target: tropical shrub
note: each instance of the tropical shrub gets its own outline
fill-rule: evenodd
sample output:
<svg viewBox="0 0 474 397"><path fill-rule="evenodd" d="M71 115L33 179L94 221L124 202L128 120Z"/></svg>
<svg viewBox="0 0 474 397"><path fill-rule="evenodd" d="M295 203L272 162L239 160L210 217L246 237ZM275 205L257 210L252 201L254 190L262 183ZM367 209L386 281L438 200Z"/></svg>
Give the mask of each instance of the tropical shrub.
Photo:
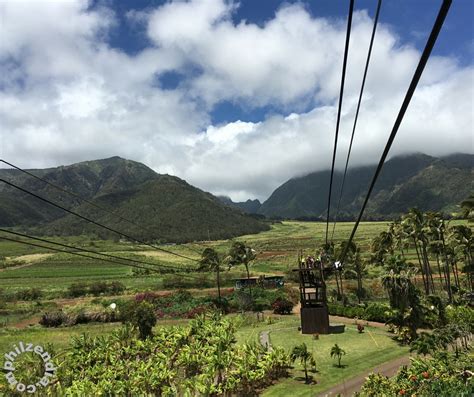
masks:
<svg viewBox="0 0 474 397"><path fill-rule="evenodd" d="M472 358L466 352L456 358L454 354L444 352L432 358L412 358L410 367L402 367L396 376L390 378L377 374L370 374L358 395L362 397L391 396L401 395L425 397L438 396L436 397L471 396L474 392L474 377L472 376L473 366Z"/></svg>
<svg viewBox="0 0 474 397"><path fill-rule="evenodd" d="M86 335L75 338L70 349L64 355L57 376L58 380L51 391L53 395L145 395L168 396L185 395L189 396L198 395L216 396L221 395L257 395L260 390L286 374L290 364L289 355L282 348L276 348L269 352L256 343L239 345L235 344L235 329L233 323L228 319L216 315L206 318L201 316L191 321L187 327L164 327L157 329L155 335L143 340L138 340L128 328L122 328L109 335L92 338Z"/></svg>
<svg viewBox="0 0 474 397"><path fill-rule="evenodd" d="M329 314L352 318L356 317L363 320L380 322L385 323L390 319L390 314L389 312L390 308L388 305L379 303L370 303L366 306L362 305L352 306L344 306L339 304L333 303L328 303Z"/></svg>
<svg viewBox="0 0 474 397"><path fill-rule="evenodd" d="M286 299L279 297L272 304L272 308L274 313L277 314L291 314L294 306L294 304L290 301Z"/></svg>
<svg viewBox="0 0 474 397"><path fill-rule="evenodd" d="M78 282L80 283L74 283L69 286L67 295L70 297L79 297L87 295L88 289L88 287L86 283Z"/></svg>
<svg viewBox="0 0 474 397"><path fill-rule="evenodd" d="M40 320L39 322L42 326L49 327L58 327L62 325L67 324L69 320L69 318L64 312L60 311L56 311L52 312L47 312L42 315Z"/></svg>
<svg viewBox="0 0 474 397"><path fill-rule="evenodd" d="M88 288L88 292L92 295L94 296L98 296L107 292L108 292L108 286L106 282L100 281L96 281L98 282L91 283Z"/></svg>
<svg viewBox="0 0 474 397"><path fill-rule="evenodd" d="M127 314L127 316L124 320L129 323L139 331L139 335L140 339L144 340L151 336L153 327L157 321L157 317L155 313L155 309L151 303L144 301L138 303L134 302L131 305Z"/></svg>
<svg viewBox="0 0 474 397"><path fill-rule="evenodd" d="M66 295L68 297L78 297L85 296L89 294L95 296L99 296L103 294L109 293L114 295L118 295L123 293L126 288L124 284L118 281L113 281L109 283L102 281L98 281L93 283L89 284L81 282L71 284L68 288Z"/></svg>
<svg viewBox="0 0 474 397"><path fill-rule="evenodd" d="M340 368L342 367L341 362L342 356L346 354L345 350L343 350L337 343L331 348L330 355L332 358L336 358L338 362L337 366Z"/></svg>
<svg viewBox="0 0 474 397"><path fill-rule="evenodd" d="M308 364L316 370L316 363L313 355L308 349L306 343L302 343L301 345L295 346L292 350L290 357L293 362L299 359L301 364L302 363L305 376L305 383L310 383L311 379L308 374Z"/></svg>
<svg viewBox="0 0 474 397"><path fill-rule="evenodd" d="M38 288L33 288L35 287L27 289L21 290L15 293L15 296L16 300L26 300L24 301L31 300L37 300L41 298L43 294L43 292Z"/></svg>

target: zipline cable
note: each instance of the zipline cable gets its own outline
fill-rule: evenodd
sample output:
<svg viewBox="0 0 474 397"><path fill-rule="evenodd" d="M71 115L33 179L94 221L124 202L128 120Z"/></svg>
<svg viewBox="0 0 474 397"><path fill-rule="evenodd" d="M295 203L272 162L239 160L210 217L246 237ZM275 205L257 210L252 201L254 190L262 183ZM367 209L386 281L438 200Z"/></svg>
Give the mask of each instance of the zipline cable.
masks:
<svg viewBox="0 0 474 397"><path fill-rule="evenodd" d="M34 243L25 241L12 239L4 236L0 236L0 239L22 244L33 246L62 253L65 253L78 256L84 257L90 259L98 260L112 263L120 265L134 267L142 269L160 272L156 269L152 269L142 266L131 264L127 264L120 262L115 261L110 259L100 258L74 252L58 249L52 247L48 247L44 245Z"/></svg>
<svg viewBox="0 0 474 397"><path fill-rule="evenodd" d="M119 219L128 223L141 229L150 230L145 227L135 222L125 218L118 214L104 207L73 192L63 188L60 186L51 182L32 173L1 158L0 161L9 166L52 187L62 192L70 195L100 210L118 218ZM199 252L191 247L187 246L185 247L192 251Z"/></svg>
<svg viewBox="0 0 474 397"><path fill-rule="evenodd" d="M192 261L199 262L199 259L192 258L170 251L164 249L152 244L147 243L139 239L133 237L125 233L101 224L91 219L81 215L62 206L38 195L25 189L10 182L0 177L0 182L2 182L32 196L64 211L80 218L88 222L105 229L124 237L128 239L150 247L163 252Z"/></svg>
<svg viewBox="0 0 474 397"><path fill-rule="evenodd" d="M342 197L344 189L347 171L353 143L356 128L363 94L364 89L373 46L375 35L379 17L382 0L378 0L378 2L376 10L371 38L369 46L367 58L362 82L357 106L353 127L352 132L350 143L346 160L344 172L339 196L331 237L331 241L333 240L337 218L339 214Z"/></svg>
<svg viewBox="0 0 474 397"><path fill-rule="evenodd" d="M418 84L424 69L426 65L449 10L452 0L443 0L443 1L429 37L426 44L415 72L399 112L388 140L381 157L362 207L345 248L341 255L340 260L341 264L343 264L348 251L348 249L356 232L375 184L400 126L404 116Z"/></svg>
<svg viewBox="0 0 474 397"><path fill-rule="evenodd" d="M93 250L90 250L79 247L56 242L46 239L35 237L29 235L0 228L0 232L6 233L25 238L32 239L38 241L63 247L65 248L77 250L83 252L90 253L114 259L128 262L132 262L144 265L158 267L162 268L166 270L177 270L181 272L186 270L189 271L190 269L181 268L174 266L170 266L148 262L139 260L121 257L116 255L112 255L98 252Z"/></svg>
<svg viewBox="0 0 474 397"><path fill-rule="evenodd" d="M353 12L354 6L354 0L350 0L349 11L347 23L346 39L345 44L343 63L341 81L338 108L336 126L334 146L330 178L329 186L328 199L327 217L326 226L326 235L325 239L326 241L326 246L328 242L328 235L330 214L331 198L333 180L336 156L341 113L345 79L346 70L348 54Z"/></svg>

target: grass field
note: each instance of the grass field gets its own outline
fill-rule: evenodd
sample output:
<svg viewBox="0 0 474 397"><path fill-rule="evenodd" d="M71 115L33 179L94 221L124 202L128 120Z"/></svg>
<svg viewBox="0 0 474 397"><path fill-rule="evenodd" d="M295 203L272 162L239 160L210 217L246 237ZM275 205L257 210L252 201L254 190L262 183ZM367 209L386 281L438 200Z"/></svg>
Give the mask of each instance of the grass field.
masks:
<svg viewBox="0 0 474 397"><path fill-rule="evenodd" d="M311 373L315 382L309 386L304 383L304 373L301 364L297 360L289 377L265 390L262 396L282 397L286 396L305 397L315 396L319 392L323 391L380 364L408 353L408 348L400 346L390 338L388 333L381 329L366 326L363 333L359 334L355 325L347 325L343 334L320 335L316 341L311 335L302 335L297 329L300 324L299 316L291 316L281 316L279 321L269 325L264 322L253 326L244 327L238 331L238 339L241 343L245 341L257 341L261 331L269 331L269 335L272 346L280 346L289 352L295 346L305 342L316 359L317 373ZM336 343L345 350L346 354L342 359L343 368L334 367L336 361L330 357L330 349Z"/></svg>
<svg viewBox="0 0 474 397"><path fill-rule="evenodd" d="M64 291L71 283L102 280L119 281L132 291L155 290L163 288L163 275L153 273L149 275L133 275L131 267L117 265L97 260L82 258L68 254L56 253L31 260L31 255L47 253L47 250L0 240L0 254L6 258L6 264L14 262L20 265L0 269L0 289L7 291L14 291L34 286L52 292ZM271 230L253 235L240 236L237 240L245 242L257 251L257 258L251 267L252 272L268 274L282 273L295 266L299 250L306 254L312 253L324 242L325 224L316 222L304 222L286 221L272 225ZM130 242L94 240L84 237L51 238L55 241L105 253L146 261L164 267L192 268L197 263L179 257L153 250L149 247L131 244ZM224 255L232 243L229 239L224 241L202 242L180 245L168 245L163 248L197 260L201 251L209 245ZM363 255L369 255L370 240L387 228L387 222L363 222L360 226L356 235L356 241L362 249ZM351 222L337 223L334 237L336 243L348 238L353 225ZM241 275L243 267L232 271L226 278L231 279ZM408 258L415 260L415 252L408 252ZM376 274L378 269L372 269Z"/></svg>
<svg viewBox="0 0 474 397"><path fill-rule="evenodd" d="M50 291L65 290L72 282L101 280L105 279L122 281L128 288L140 290L146 288L159 289L162 275L133 276L130 267L59 253L29 261L25 255L44 254L47 250L0 240L0 251L8 262L18 262L19 266L8 267L0 271L0 288L7 290L16 290L33 286ZM267 273L283 272L295 264L299 249L309 254L322 243L325 227L324 223L296 222L285 222L272 225L271 230L254 235L243 236L238 239L252 246L258 253L257 259L252 266L253 271L259 273ZM152 251L149 247L133 245L127 242L109 241L93 241L86 237L73 237L69 238L55 238L51 240L100 252L142 260L163 266L188 267L195 266L194 262L157 251ZM194 243L183 245L166 246L163 248L198 260L200 251L210 245L223 254L230 248L231 241L221 241ZM371 222L362 224L357 239L364 247L368 247L370 239L386 228L386 222ZM336 229L335 241L341 240L349 235L352 223L340 223ZM240 273L242 269L235 270L235 276Z"/></svg>

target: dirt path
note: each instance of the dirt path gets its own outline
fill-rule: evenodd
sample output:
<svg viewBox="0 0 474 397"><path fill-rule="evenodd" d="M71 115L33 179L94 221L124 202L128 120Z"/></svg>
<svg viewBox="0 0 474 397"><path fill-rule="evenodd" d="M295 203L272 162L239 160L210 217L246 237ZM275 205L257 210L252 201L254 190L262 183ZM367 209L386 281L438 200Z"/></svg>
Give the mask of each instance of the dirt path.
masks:
<svg viewBox="0 0 474 397"><path fill-rule="evenodd" d="M329 316L330 320L330 323L334 323L351 324L355 325L356 324L356 320L350 318L338 316L331 315ZM384 323L377 322L358 319L357 323L387 330L387 328Z"/></svg>
<svg viewBox="0 0 474 397"><path fill-rule="evenodd" d="M19 329L23 329L29 327L30 325L34 325L38 324L41 317L37 315L34 315L34 316L26 318L14 324L13 323L13 327Z"/></svg>
<svg viewBox="0 0 474 397"><path fill-rule="evenodd" d="M352 396L355 392L359 391L369 373L378 373L389 377L395 375L401 366L410 364L409 356L407 355L382 364L355 377L349 379L340 384L333 387L332 388L321 393L317 396L323 397L338 396L338 395L345 396Z"/></svg>

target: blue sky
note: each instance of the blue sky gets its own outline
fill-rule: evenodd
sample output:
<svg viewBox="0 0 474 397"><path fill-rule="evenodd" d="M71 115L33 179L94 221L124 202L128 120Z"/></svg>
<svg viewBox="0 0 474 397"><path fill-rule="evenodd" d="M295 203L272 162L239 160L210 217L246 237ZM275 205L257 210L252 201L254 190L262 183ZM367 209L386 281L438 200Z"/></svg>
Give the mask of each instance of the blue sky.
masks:
<svg viewBox="0 0 474 397"><path fill-rule="evenodd" d="M117 155L145 163L158 172L176 175L205 190L231 196L234 200L263 199L289 178L329 167L334 134L348 1L321 0L301 2L265 0L232 2L224 0L156 1L69 0L61 2L7 0L0 3L0 157L23 167L46 167ZM472 20L474 1L455 0L393 147L392 156L417 151L437 156L457 152L473 152L473 76L474 36ZM434 0L384 0L350 165L355 166L377 162L441 3ZM356 0L341 126L337 166L341 167L347 148L376 5L376 0Z"/></svg>
<svg viewBox="0 0 474 397"><path fill-rule="evenodd" d="M382 4L380 22L388 24L403 42L409 42L421 51L425 43L437 14L441 1L433 0L386 0ZM474 56L474 2L470 0L456 0L452 6L441 36L433 52L436 55L455 57L462 64L471 64ZM239 1L239 5L232 17L235 24L243 20L262 26L274 17L276 12L282 5L294 3L303 4L312 16L337 19L346 18L348 11L348 1L321 0L306 2L296 1L256 0L245 0ZM256 122L263 119L267 114L271 114L279 110L271 106L252 108L245 107L245 104L237 104L230 101L225 101L215 105L211 114L213 122L218 124L235 120L242 120ZM111 44L131 54L135 54L150 45L144 28L136 26L131 28L125 17L111 35ZM163 5L166 1L120 1L106 2L122 15L131 10L146 10ZM176 87L180 80L185 78L183 74L169 73L160 80L164 87ZM377 0L360 0L355 2L355 9L368 10L370 17L374 16ZM101 6L101 1L95 3L92 7Z"/></svg>

